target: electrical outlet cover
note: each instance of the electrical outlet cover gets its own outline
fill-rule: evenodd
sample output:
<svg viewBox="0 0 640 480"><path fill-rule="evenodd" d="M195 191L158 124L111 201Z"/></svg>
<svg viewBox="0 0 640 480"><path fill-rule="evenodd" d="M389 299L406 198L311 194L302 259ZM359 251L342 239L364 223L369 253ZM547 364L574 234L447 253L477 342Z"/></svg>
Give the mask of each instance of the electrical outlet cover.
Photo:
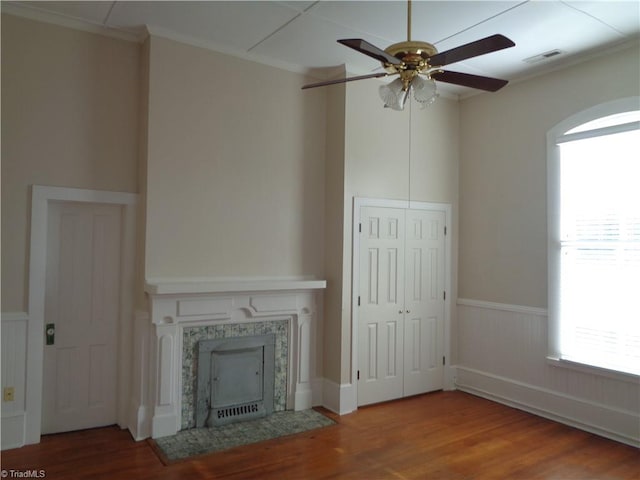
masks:
<svg viewBox="0 0 640 480"><path fill-rule="evenodd" d="M14 387L5 387L3 390L3 401L8 402L14 401Z"/></svg>

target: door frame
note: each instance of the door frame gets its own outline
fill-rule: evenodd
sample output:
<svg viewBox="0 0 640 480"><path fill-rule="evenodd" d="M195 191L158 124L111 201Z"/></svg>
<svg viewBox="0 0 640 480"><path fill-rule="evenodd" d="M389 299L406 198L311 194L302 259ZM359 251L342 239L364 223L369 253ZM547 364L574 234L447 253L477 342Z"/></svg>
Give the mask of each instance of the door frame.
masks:
<svg viewBox="0 0 640 480"><path fill-rule="evenodd" d="M39 443L41 434L43 379L44 333L44 315L46 279L48 209L51 202L73 202L116 205L122 206L122 216L119 300L120 304L118 321L117 358L117 398L116 421L123 429L126 425L126 411L129 397L130 379L130 369L125 368L131 364L131 340L134 299L136 256L136 212L138 195L134 193L104 191L33 185L31 199L31 219L29 277L29 322L27 340L26 389L25 416L25 444Z"/></svg>
<svg viewBox="0 0 640 480"><path fill-rule="evenodd" d="M355 401L353 406L355 411L358 405L357 396L358 344L358 310L357 306L360 283L359 267L360 257L360 238L358 234L362 207L377 207L422 210L433 210L445 213L445 224L448 232L445 238L445 284L444 288L449 297L444 305L444 339L443 352L447 360L443 370L443 384L445 390L451 390L455 388L453 377L447 371L450 365L451 335L451 307L453 299L452 288L452 230L452 204L362 197L354 197L353 203L352 248L352 289L351 310L352 314L351 349L351 364L352 368L351 375Z"/></svg>

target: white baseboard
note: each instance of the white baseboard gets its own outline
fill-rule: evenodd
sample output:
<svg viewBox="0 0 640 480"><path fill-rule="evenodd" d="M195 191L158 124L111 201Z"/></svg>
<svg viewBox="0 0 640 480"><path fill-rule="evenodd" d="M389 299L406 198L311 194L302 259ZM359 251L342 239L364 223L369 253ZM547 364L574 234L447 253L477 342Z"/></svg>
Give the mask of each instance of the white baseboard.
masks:
<svg viewBox="0 0 640 480"><path fill-rule="evenodd" d="M298 411L310 409L313 405L313 393L310 387L303 389L299 386L294 395L294 399L295 410Z"/></svg>
<svg viewBox="0 0 640 480"><path fill-rule="evenodd" d="M178 426L178 420L175 414L156 414L151 421L151 437L155 439L176 434L179 430Z"/></svg>
<svg viewBox="0 0 640 480"><path fill-rule="evenodd" d="M324 379L316 377L311 380L312 400L312 406L323 406L323 391Z"/></svg>
<svg viewBox="0 0 640 480"><path fill-rule="evenodd" d="M640 448L640 413L618 409L564 394L547 389L457 365L456 385L459 390L466 392L580 429L623 443Z"/></svg>
<svg viewBox="0 0 640 480"><path fill-rule="evenodd" d="M7 450L21 447L25 445L25 413L8 416L3 416L1 419L1 426L0 449L3 450Z"/></svg>
<svg viewBox="0 0 640 480"><path fill-rule="evenodd" d="M357 409L355 386L352 384L340 384L324 378L323 383L323 406L329 410L340 415L351 413Z"/></svg>
<svg viewBox="0 0 640 480"><path fill-rule="evenodd" d="M128 429L132 437L136 441L140 441L145 439L151 437L151 426L149 420L151 415L148 408L143 405L139 405L132 399L129 410L130 414Z"/></svg>
<svg viewBox="0 0 640 480"><path fill-rule="evenodd" d="M444 367L444 375L443 390L447 391L451 391L456 389L456 385L457 367L454 365L449 365Z"/></svg>

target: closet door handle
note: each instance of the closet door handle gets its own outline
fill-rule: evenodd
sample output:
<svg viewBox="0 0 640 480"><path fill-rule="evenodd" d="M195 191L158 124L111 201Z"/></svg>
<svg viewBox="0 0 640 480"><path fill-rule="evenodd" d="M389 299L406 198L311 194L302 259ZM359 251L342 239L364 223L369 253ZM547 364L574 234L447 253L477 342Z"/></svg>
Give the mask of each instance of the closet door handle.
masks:
<svg viewBox="0 0 640 480"><path fill-rule="evenodd" d="M410 310L407 309L406 312L408 315L410 312Z"/></svg>
<svg viewBox="0 0 640 480"><path fill-rule="evenodd" d="M399 312L397 313L402 314L403 312L403 310L399 310Z"/></svg>

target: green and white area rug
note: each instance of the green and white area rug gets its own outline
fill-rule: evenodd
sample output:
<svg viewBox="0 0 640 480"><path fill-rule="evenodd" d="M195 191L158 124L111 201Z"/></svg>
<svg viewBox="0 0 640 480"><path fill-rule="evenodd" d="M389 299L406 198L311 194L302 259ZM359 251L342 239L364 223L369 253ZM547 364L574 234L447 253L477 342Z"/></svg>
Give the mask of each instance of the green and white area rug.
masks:
<svg viewBox="0 0 640 480"><path fill-rule="evenodd" d="M333 420L312 409L300 411L286 411L276 412L269 416L254 420L229 424L212 428L198 428L183 430L174 435L160 438L153 440L160 457L164 463L171 463L185 459L189 457L216 452L240 446L329 426L335 424Z"/></svg>

